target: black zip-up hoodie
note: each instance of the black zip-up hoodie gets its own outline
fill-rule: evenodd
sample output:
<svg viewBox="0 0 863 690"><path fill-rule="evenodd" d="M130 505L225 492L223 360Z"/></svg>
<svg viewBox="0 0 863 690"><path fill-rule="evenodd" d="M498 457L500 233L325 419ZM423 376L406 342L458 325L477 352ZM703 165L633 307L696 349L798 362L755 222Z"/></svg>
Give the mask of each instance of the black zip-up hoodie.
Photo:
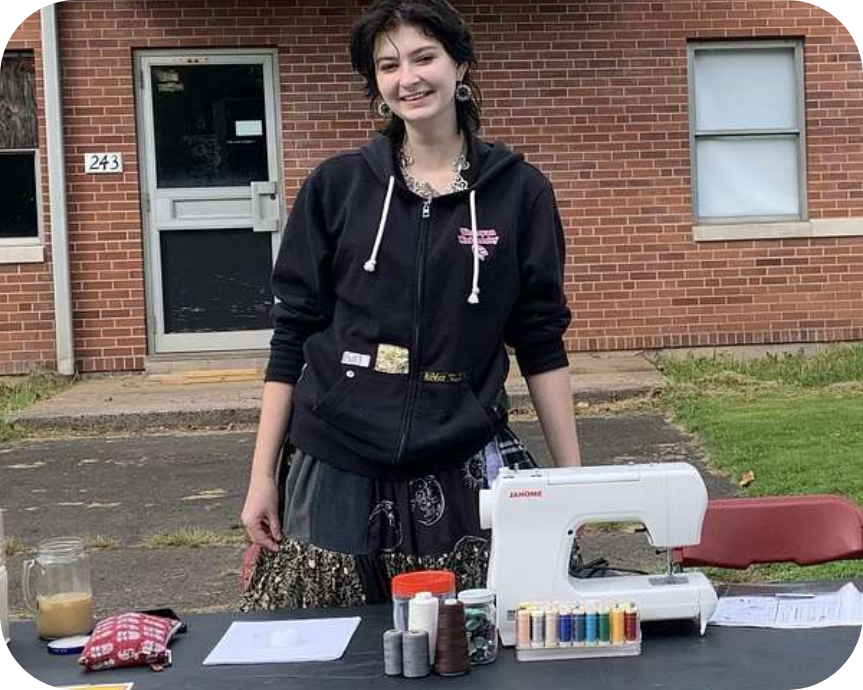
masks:
<svg viewBox="0 0 863 690"><path fill-rule="evenodd" d="M273 274L275 329L266 380L295 384L290 435L293 444L322 461L368 477L414 477L463 460L483 447L506 423L506 398L503 388L510 364L504 343L513 347L523 375L532 375L568 365L562 338L571 318L563 292L564 238L552 188L543 174L505 146L469 139L468 190L434 198L429 204L408 189L396 167L392 142L381 134L363 148L328 159L307 178L290 214Z"/></svg>

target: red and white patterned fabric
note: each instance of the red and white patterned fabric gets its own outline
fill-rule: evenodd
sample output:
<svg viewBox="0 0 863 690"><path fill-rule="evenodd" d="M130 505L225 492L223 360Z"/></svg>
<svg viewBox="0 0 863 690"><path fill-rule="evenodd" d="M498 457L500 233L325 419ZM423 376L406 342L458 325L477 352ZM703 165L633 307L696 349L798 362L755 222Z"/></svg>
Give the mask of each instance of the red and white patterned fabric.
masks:
<svg viewBox="0 0 863 690"><path fill-rule="evenodd" d="M171 664L171 652L168 648L169 641L181 624L176 620L139 613L127 613L101 620L97 624L78 662L90 671L131 666L149 665L153 670L158 671Z"/></svg>

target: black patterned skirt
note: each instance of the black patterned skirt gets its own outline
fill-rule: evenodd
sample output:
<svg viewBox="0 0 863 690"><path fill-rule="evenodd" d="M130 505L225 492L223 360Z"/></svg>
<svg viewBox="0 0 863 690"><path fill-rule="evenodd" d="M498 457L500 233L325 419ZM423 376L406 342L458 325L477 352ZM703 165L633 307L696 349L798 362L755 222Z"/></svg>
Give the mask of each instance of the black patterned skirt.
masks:
<svg viewBox="0 0 863 690"><path fill-rule="evenodd" d="M263 552L242 603L243 609L347 606L384 601L389 597L389 580L398 573L419 569L444 568L455 571L459 589L484 586L489 550L489 535L479 524L478 491L489 486L502 467L526 469L537 467L531 455L510 429L506 427L479 452L459 464L424 476L397 480L368 478L339 470L297 449L292 453L284 487L283 541L279 553Z"/></svg>

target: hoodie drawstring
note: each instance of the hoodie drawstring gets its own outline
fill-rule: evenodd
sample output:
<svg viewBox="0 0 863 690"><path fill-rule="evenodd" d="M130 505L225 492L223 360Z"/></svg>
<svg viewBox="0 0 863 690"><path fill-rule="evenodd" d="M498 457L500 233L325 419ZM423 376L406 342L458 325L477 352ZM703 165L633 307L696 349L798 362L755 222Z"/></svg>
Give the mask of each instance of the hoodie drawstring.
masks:
<svg viewBox="0 0 863 690"><path fill-rule="evenodd" d="M469 197L472 238L473 269L472 276L472 288L467 300L469 304L479 304L479 278L480 264L477 215L476 210L476 190L471 190ZM385 199L375 240L371 255L364 265L364 271L374 273L376 269L377 257L382 240L388 215L395 182L394 176L390 175Z"/></svg>
<svg viewBox="0 0 863 690"><path fill-rule="evenodd" d="M373 273L376 268L377 256L382 239L391 201L395 180L394 176L390 174L385 200L373 249L370 257L364 265L365 272Z"/></svg>
<svg viewBox="0 0 863 690"><path fill-rule="evenodd" d="M480 263L478 240L478 230L476 210L476 190L471 190L469 198L471 219L473 264L472 287L471 292L467 300L471 304L479 304L479 277Z"/></svg>

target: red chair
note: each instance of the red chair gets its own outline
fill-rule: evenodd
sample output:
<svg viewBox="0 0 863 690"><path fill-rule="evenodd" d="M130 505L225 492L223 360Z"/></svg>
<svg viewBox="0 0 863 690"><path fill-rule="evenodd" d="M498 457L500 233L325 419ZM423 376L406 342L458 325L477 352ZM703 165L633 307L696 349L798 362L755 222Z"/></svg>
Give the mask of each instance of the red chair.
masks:
<svg viewBox="0 0 863 690"><path fill-rule="evenodd" d="M695 546L674 549L673 562L680 566L712 566L736 569L744 569L755 563L793 562L801 566L839 560L863 558L863 509L849 499L832 495L804 495L775 497L723 499L709 501L702 528L701 543Z"/></svg>

